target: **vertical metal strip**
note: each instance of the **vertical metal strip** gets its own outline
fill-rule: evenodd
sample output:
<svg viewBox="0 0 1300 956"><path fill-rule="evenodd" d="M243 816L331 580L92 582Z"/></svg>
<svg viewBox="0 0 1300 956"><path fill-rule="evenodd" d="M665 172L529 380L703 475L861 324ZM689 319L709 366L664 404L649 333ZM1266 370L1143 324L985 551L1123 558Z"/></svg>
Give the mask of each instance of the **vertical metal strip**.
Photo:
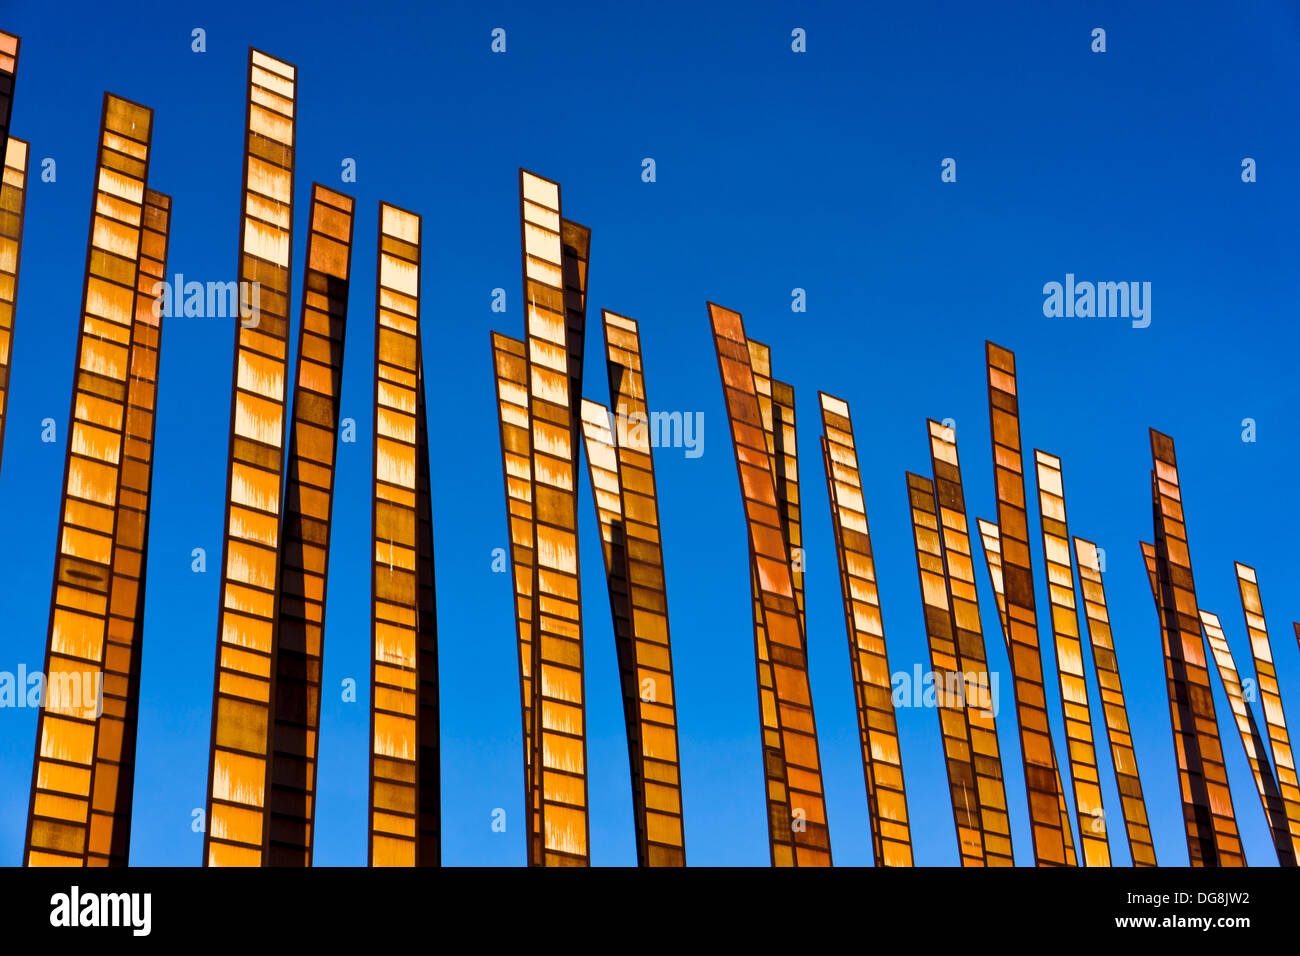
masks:
<svg viewBox="0 0 1300 956"><path fill-rule="evenodd" d="M794 866L831 865L831 851L814 716L805 655L806 640L791 568L790 547L785 535L748 343L740 314L708 303L724 396L727 408L747 524L753 569L756 573L764 635L771 658L777 712L788 786Z"/></svg>
<svg viewBox="0 0 1300 956"><path fill-rule="evenodd" d="M1075 536L1073 542L1083 597L1088 642L1098 679L1105 728L1110 749L1130 853L1134 866L1156 866L1157 862L1137 762L1111 627L1098 550L1095 544Z"/></svg>
<svg viewBox="0 0 1300 956"><path fill-rule="evenodd" d="M91 777L92 799L86 866L124 866L128 865L143 643L145 581L162 322L160 295L165 278L171 207L171 197L146 189L140 265L133 324L122 459L104 666L103 709L97 730L95 761Z"/></svg>
<svg viewBox="0 0 1300 956"><path fill-rule="evenodd" d="M1028 530L1019 415L1019 400L1014 353L990 342L985 344L998 525L1002 552L1002 571L1007 606L1006 627L1013 679L1035 858L1039 866L1067 864L1067 826L1062 823L1060 809L1064 801L1047 712Z"/></svg>
<svg viewBox="0 0 1300 956"><path fill-rule="evenodd" d="M987 862L989 866L1014 866L1014 858L1003 772L995 720L996 702L985 648L962 479L954 431L938 421L927 421L937 509L940 522L943 563L959 669L964 676L966 716L970 731Z"/></svg>
<svg viewBox="0 0 1300 956"><path fill-rule="evenodd" d="M1253 714L1245 700L1240 677L1225 634L1218 616L1201 608L1199 615L1243 745L1279 861L1280 866L1296 866L1296 860L1287 821L1285 806L1270 763L1266 744Z"/></svg>
<svg viewBox="0 0 1300 956"><path fill-rule="evenodd" d="M574 300L586 298L565 281L560 184L520 170L520 217L527 334L535 545L533 621L533 783L540 808L541 864L546 865L586 865L590 863L580 574L577 541L577 475L579 396L574 393L575 368L570 357L582 350L572 333Z"/></svg>
<svg viewBox="0 0 1300 956"><path fill-rule="evenodd" d="M309 866L312 859L328 566L355 201L319 184L313 184L287 467L276 642L274 696L272 703L269 817L266 852L268 865Z"/></svg>
<svg viewBox="0 0 1300 956"><path fill-rule="evenodd" d="M684 826L676 699L664 561L650 427L653 418L648 402L637 321L605 310L602 315L612 412L610 419L617 458L631 630L632 672L642 792L638 799L643 807L644 851L638 854L648 866L685 866Z"/></svg>
<svg viewBox="0 0 1300 956"><path fill-rule="evenodd" d="M966 680L956 642L943 559L939 518L936 510L934 484L926 477L907 473L906 482L926 634L955 825L962 865L980 867L988 865L971 727L966 694Z"/></svg>
<svg viewBox="0 0 1300 956"><path fill-rule="evenodd" d="M1107 822L1102 797L1077 608L1062 471L1060 458L1035 449L1035 468L1046 576L1051 616L1051 631L1066 735L1067 757L1073 788L1084 866L1111 866Z"/></svg>
<svg viewBox="0 0 1300 956"><path fill-rule="evenodd" d="M1284 711L1279 684L1255 569L1236 561L1234 565L1243 612L1251 644L1253 662L1274 765L1293 850L1300 850L1300 787Z"/></svg>
<svg viewBox="0 0 1300 956"><path fill-rule="evenodd" d="M900 745L873 548L870 535L850 409L846 402L824 393L818 393L823 427L822 448L839 572L865 782L867 788L875 862L879 866L912 866L913 858Z"/></svg>
<svg viewBox="0 0 1300 956"><path fill-rule="evenodd" d="M1217 723L1189 551L1180 482L1172 438L1152 429L1150 435L1154 469L1152 480L1156 565L1162 615L1162 627L1170 656L1169 693L1171 711L1180 709L1181 740L1176 741L1191 866L1243 866L1245 859L1238 832Z"/></svg>
<svg viewBox="0 0 1300 956"><path fill-rule="evenodd" d="M92 777L101 712L122 462L132 340L143 240L146 190L153 115L151 109L105 93L100 128L65 467L45 664L45 697L39 714L24 858L26 865L77 866L85 861L88 843Z"/></svg>
<svg viewBox="0 0 1300 956"><path fill-rule="evenodd" d="M2 461L13 355L18 283L20 269L29 155L29 143L9 136L6 150L0 154L4 167L0 175L0 461Z"/></svg>
<svg viewBox="0 0 1300 956"><path fill-rule="evenodd" d="M294 162L296 134L296 67L256 50L250 50L238 276L240 313L237 319L227 487L204 854L204 865L259 866L265 864L266 796L270 757L270 712L274 677L283 503L284 444L287 422L287 348L289 343Z"/></svg>
<svg viewBox="0 0 1300 956"><path fill-rule="evenodd" d="M1000 535L996 524L984 519L977 519L991 585L994 591L1000 626L1009 659L1012 651L1008 626L1007 604L1003 574ZM1053 748L1051 759L1052 771L1058 796L1058 812L1065 844L1066 866L1076 866L1077 862L1068 810L1056 755Z"/></svg>

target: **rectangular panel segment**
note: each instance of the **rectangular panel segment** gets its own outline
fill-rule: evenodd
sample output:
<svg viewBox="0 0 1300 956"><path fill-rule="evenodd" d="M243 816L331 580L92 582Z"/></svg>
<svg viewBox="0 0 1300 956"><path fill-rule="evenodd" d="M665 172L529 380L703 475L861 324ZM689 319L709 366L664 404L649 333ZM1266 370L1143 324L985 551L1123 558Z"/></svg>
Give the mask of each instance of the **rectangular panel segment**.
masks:
<svg viewBox="0 0 1300 956"><path fill-rule="evenodd" d="M20 267L29 157L29 143L11 136L3 153L3 170L0 179L0 460L2 460L11 374L19 271Z"/></svg>
<svg viewBox="0 0 1300 956"><path fill-rule="evenodd" d="M1252 712L1245 700L1241 680L1227 639L1217 615L1202 609L1199 615L1243 745L1279 861L1280 866L1296 866L1296 859L1288 826L1285 806L1271 767L1265 742Z"/></svg>
<svg viewBox="0 0 1300 956"><path fill-rule="evenodd" d="M531 458L531 429L528 407L528 366L526 345L522 342L494 332L492 344L508 528L510 539L509 555L513 587L519 669L524 761L525 803L530 821L527 854L528 865L540 865L540 809L538 792L533 782L533 685L532 605L535 539Z"/></svg>
<svg viewBox="0 0 1300 956"><path fill-rule="evenodd" d="M1168 691L1173 726L1180 739L1175 739L1191 866L1240 866L1245 864L1228 781L1210 682L1189 551L1180 482L1172 438L1152 429L1150 437L1154 468L1152 482L1156 562L1162 624L1169 659L1167 663Z"/></svg>
<svg viewBox="0 0 1300 956"><path fill-rule="evenodd" d="M354 211L353 199L313 183L289 449L275 655L268 846L268 865L309 866L312 859L323 643L331 519Z"/></svg>
<svg viewBox="0 0 1300 956"><path fill-rule="evenodd" d="M91 787L106 665L114 566L114 540L123 467L124 436L145 217L145 198L153 117L151 109L105 93L101 123L73 391L45 665L46 693L39 715L25 854L26 865L76 866L85 863L88 846ZM107 748L111 734L122 725L114 723L103 741ZM130 670L114 658L114 670ZM101 838L94 849L106 849Z"/></svg>
<svg viewBox="0 0 1300 956"><path fill-rule="evenodd" d="M764 624L762 598L757 567L751 557L750 567L752 616L754 625L756 654L756 676L759 693L768 818L770 852L773 866L795 866L792 820L788 788L789 783L783 748L772 655ZM767 460L776 492L781 535L788 544L787 514L772 456L776 441L774 430L770 350L764 345L749 339L747 346L759 408ZM802 607L800 578L792 572L797 606Z"/></svg>
<svg viewBox="0 0 1300 956"><path fill-rule="evenodd" d="M944 575L959 669L964 679L966 716L970 732L987 866L1014 866L1014 861L1006 794L995 719L996 708L979 610L973 555L954 429L929 419L927 425L934 478L934 490L940 527Z"/></svg>
<svg viewBox="0 0 1300 956"><path fill-rule="evenodd" d="M1191 778L1187 772L1188 763L1187 752L1195 749L1195 739L1190 714L1187 709L1185 693L1180 702L1175 697L1175 673L1176 664L1165 625L1165 611L1161 589L1158 579L1156 549L1154 544L1141 541L1140 545L1148 573L1149 582L1161 635L1162 655L1164 660L1167 691L1170 701L1171 728L1179 779L1180 795L1183 802L1185 834L1190 846L1194 843L1199 847L1203 838L1213 845L1212 831L1202 834L1196 813L1188 813L1188 803L1192 798ZM1153 470L1152 475L1153 497L1155 493L1155 474ZM1199 789L1203 797L1203 784Z"/></svg>
<svg viewBox="0 0 1300 956"><path fill-rule="evenodd" d="M806 639L791 566L790 545L786 539L748 343L740 314L709 302L709 310L748 529L752 563L758 585L763 632L772 661L776 717L788 786L794 866L831 865L831 853L814 716L805 655Z"/></svg>
<svg viewBox="0 0 1300 956"><path fill-rule="evenodd" d="M626 714L631 745L634 724L640 759L634 762L634 802L643 807L637 829L645 835L637 857L644 866L685 866L684 831L675 687L663 555L647 396L638 325L634 319L602 310L606 357L614 432L610 435L616 460L630 630L624 648L631 655L619 668L629 674L632 710Z"/></svg>
<svg viewBox="0 0 1300 956"><path fill-rule="evenodd" d="M18 36L0 30L0 158L7 154L6 145L8 141L17 68L21 42Z"/></svg>
<svg viewBox="0 0 1300 956"><path fill-rule="evenodd" d="M428 500L428 457L421 357L420 308L421 216L381 202L379 209L378 273L376 308L372 605L371 732L369 834L369 861L372 866L435 866L440 865L436 687L436 623L432 589L432 542Z"/></svg>
<svg viewBox="0 0 1300 956"><path fill-rule="evenodd" d="M819 392L823 430L822 445L841 588L865 782L868 796L875 865L880 866L912 866L913 859L901 753L876 571L850 410L846 401Z"/></svg>
<svg viewBox="0 0 1300 956"><path fill-rule="evenodd" d="M1098 550L1094 543L1074 536L1073 541L1083 598L1088 641L1098 680L1103 714L1130 852L1134 866L1153 866L1157 864L1115 649Z"/></svg>
<svg viewBox="0 0 1300 956"><path fill-rule="evenodd" d="M994 591L997 610L1005 647L1010 658L1011 647L1008 629L1006 596L1002 568L1000 538L997 525L984 519L977 519L991 585ZM1056 755L1053 749L1052 756L1052 770L1058 795L1058 807L1065 844L1067 866L1078 865L1072 835L1072 828Z"/></svg>
<svg viewBox="0 0 1300 956"><path fill-rule="evenodd" d="M1280 794L1286 813L1287 825L1294 848L1300 852L1300 787L1280 693L1280 689L1255 569L1239 562L1234 562L1241 603L1250 640L1254 667Z"/></svg>
<svg viewBox="0 0 1300 956"><path fill-rule="evenodd" d="M906 479L919 583L952 807L962 865L979 867L988 865L966 695L966 681L956 643L944 568L939 521L936 509L933 483L926 478L908 472Z"/></svg>
<svg viewBox="0 0 1300 956"><path fill-rule="evenodd" d="M237 329L219 618L204 865L258 866L264 864L266 791L269 783L270 718L280 562L289 317L290 269L296 116L296 67L255 50L250 50L238 269L240 312Z"/></svg>
<svg viewBox="0 0 1300 956"><path fill-rule="evenodd" d="M589 829L587 809L586 741L580 578L577 543L577 449L579 398L574 389L577 370L571 357L581 351L573 311L586 296L566 280L560 184L520 170L521 237L528 354L530 445L534 502L533 634L533 785L537 787L542 865L587 865L589 861ZM574 277L585 276L585 268L569 267Z"/></svg>
<svg viewBox="0 0 1300 956"><path fill-rule="evenodd" d="M97 728L95 761L92 773L91 819L86 864L92 866L127 866L129 856L144 618L144 585L147 563L149 516L161 331L161 308L154 309L165 278L171 207L170 197L147 188L132 335L123 449L114 540L114 553L104 671L103 712Z"/></svg>
<svg viewBox="0 0 1300 956"><path fill-rule="evenodd" d="M1037 865L1066 865L1066 839L1060 812L1064 797L1055 768L1055 755L1047 711L1028 530L1015 361L1014 353L990 342L985 344L998 526L1001 541L1002 571L1007 609L1006 625L1035 858Z"/></svg>
<svg viewBox="0 0 1300 956"><path fill-rule="evenodd" d="M1061 463L1059 458L1035 449L1036 480L1051 620L1051 628L1067 743L1067 759L1072 781L1084 866L1111 866L1108 837L1088 694L1076 597Z"/></svg>

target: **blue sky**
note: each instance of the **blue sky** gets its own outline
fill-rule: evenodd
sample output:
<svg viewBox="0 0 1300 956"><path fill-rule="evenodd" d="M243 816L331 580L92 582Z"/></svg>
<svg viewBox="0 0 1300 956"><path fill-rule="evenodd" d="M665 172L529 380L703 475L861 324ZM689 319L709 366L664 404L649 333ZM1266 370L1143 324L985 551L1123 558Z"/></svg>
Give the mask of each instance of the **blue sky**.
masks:
<svg viewBox="0 0 1300 956"><path fill-rule="evenodd" d="M313 179L356 195L359 213L341 414L358 420L358 443L340 447L328 600L316 863L360 866L366 861L370 440L376 204L382 198L424 214L424 357L429 390L441 661L444 861L449 864L522 864L524 839L518 685L509 575L491 573L491 551L507 541L487 330L521 334L517 167L560 180L568 216L593 227L589 315L604 307L639 319L652 408L705 413L704 455L663 448L657 458L680 723L688 861L699 865L767 863L745 530L705 307L708 298L743 312L749 335L772 345L776 375L796 386L803 468L810 666L836 863L869 864L870 839L834 553L817 445L817 388L848 399L854 412L893 670L927 661L903 473L929 470L924 418L955 419L971 516L994 517L983 357L986 337L1017 351L1025 444L1062 456L1072 531L1107 549L1107 591L1159 861L1186 865L1158 630L1136 542L1151 538L1148 426L1176 437L1200 604L1220 614L1243 672L1250 658L1231 564L1257 565L1283 689L1298 688L1296 515L1284 509L1300 459L1294 436L1297 262L1299 15L1292 4L1006 4L993 11L959 3L642 5L314 4L309 19L264 3L138 4L126 20L99 3L7 2L0 26L24 37L11 132L57 163L57 180L30 184L0 504L8 540L0 555L0 671L42 667L98 117L105 88L156 108L150 185L175 197L169 273L215 282L235 278L247 48L253 45L300 67L296 201L305 213ZM228 321L174 318L163 329L132 863L195 866L203 852L191 815L205 800L233 339ZM614 641L584 464L581 503L593 864L636 861ZM898 712L917 863L953 865L957 855L935 711L911 707ZM0 863L20 862L37 713L3 709L0 724ZM1065 278L1152 283L1152 325L1138 330L1122 319L1043 317L1043 284ZM982 570L981 598L992 666L1001 672L1001 736L1018 863L1032 863L1007 664ZM1234 798L1250 865L1277 862L1225 698L1215 689ZM589 397L607 399L595 323L585 368ZM1115 862L1128 862L1113 781L1104 788ZM39 441L44 417L59 422L58 444ZM494 27L507 29L507 53L489 52ZM357 160L358 182L339 182L344 157ZM208 550L208 573L191 572L193 548ZM1090 52L1092 28L1107 29L1107 52ZM206 29L207 53L190 52L192 28ZM939 181L943 158L957 159L957 182ZM1258 182L1241 182L1242 158L1257 160ZM507 289L507 313L489 311L495 287ZM807 30L807 53L790 51L793 28ZM807 290L807 313L790 311L793 288ZM340 700L345 678L358 680L358 702ZM641 182L644 157L656 160L657 182ZM1256 420L1257 441L1242 442L1242 419ZM507 810L506 833L491 830L496 807ZM297 280L307 235L294 236Z"/></svg>

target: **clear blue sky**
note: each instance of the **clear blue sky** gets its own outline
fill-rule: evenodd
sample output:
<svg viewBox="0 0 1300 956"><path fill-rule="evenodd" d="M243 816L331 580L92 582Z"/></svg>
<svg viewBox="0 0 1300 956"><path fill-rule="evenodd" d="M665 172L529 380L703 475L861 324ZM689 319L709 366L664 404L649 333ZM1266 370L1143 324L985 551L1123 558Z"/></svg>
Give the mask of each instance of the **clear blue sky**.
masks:
<svg viewBox="0 0 1300 956"><path fill-rule="evenodd" d="M366 862L370 441L376 203L383 198L424 214L425 368L429 384L441 660L444 862L519 865L524 859L520 725L510 579L489 566L507 536L487 330L522 334L516 172L523 165L562 182L566 215L593 227L589 314L606 307L640 319L652 407L705 413L704 456L664 448L657 457L681 732L688 860L699 865L767 863L745 530L705 307L708 298L743 312L750 335L772 345L777 376L796 385L804 480L810 664L836 863L870 863L870 842L843 622L817 438L817 388L849 399L855 416L893 670L927 662L903 471L929 471L924 417L955 418L972 516L993 517L983 343L988 337L1018 353L1025 442L1062 456L1072 529L1108 550L1106 584L1159 860L1186 865L1158 633L1137 542L1150 537L1148 425L1176 437L1201 604L1221 615L1243 671L1250 655L1231 569L1234 558L1257 565L1294 736L1300 729L1300 660L1289 622L1300 615L1293 478L1296 468L1297 112L1299 15L1292 3L1044 4L815 4L494 5L317 3L303 16L263 3L136 4L127 18L99 3L7 2L0 26L24 37L12 131L57 163L57 181L30 185L0 507L0 671L42 667L99 108L105 88L156 108L151 185L175 196L169 272L214 282L235 278L247 49L252 44L300 67L296 201L304 217L313 179L356 195L359 208L342 412L358 421L358 443L340 448L329 585L316 862L355 866ZM164 325L132 854L134 864L197 865L203 850L190 813L205 801L233 340L228 321L177 318ZM617 666L585 465L581 491L593 864L635 862ZM935 711L907 708L898 714L917 863L957 862ZM1152 323L1043 317L1043 283L1078 278L1152 282ZM0 710L0 862L20 861L37 713ZM982 569L981 597L992 665L1002 673L1002 742L1018 862L1032 863L1008 669ZM1276 861L1223 693L1215 692L1238 817L1252 866ZM1115 861L1128 861L1107 754L1101 755ZM586 366L588 396L607 399L595 323ZM489 52L492 28L507 29L507 54ZM58 421L59 443L40 442L42 418ZM1089 52L1093 27L1107 29L1107 53ZM958 160L957 183L939 182L944 157ZM208 573L191 573L194 547L208 549ZM190 52L191 28L207 30L207 53ZM1258 160L1258 183L1241 182L1242 158ZM358 182L339 182L344 157L357 159ZM790 312L792 288L807 289L807 313ZM508 290L508 312L490 312L493 288ZM807 30L807 54L790 51L792 28ZM656 159L657 183L640 181L642 158ZM338 689L351 676L362 694L345 704ZM507 810L507 833L490 829L495 807ZM299 280L306 233L298 231L293 259ZM1257 442L1240 440L1245 417L1257 421Z"/></svg>

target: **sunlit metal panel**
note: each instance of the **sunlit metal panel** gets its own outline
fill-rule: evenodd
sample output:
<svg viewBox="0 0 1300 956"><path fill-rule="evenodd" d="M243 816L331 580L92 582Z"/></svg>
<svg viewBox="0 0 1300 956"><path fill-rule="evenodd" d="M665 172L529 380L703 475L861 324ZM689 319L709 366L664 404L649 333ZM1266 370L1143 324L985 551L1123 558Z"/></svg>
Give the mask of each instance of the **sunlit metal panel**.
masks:
<svg viewBox="0 0 1300 956"><path fill-rule="evenodd" d="M1061 463L1059 458L1036 449L1034 453L1046 578L1051 614L1051 628L1067 743L1067 759L1072 781L1084 866L1111 866L1107 824L1102 797L1075 593L1073 568Z"/></svg>
<svg viewBox="0 0 1300 956"><path fill-rule="evenodd" d="M0 157L5 157L7 149L18 60L20 51L21 39L15 35L0 30Z"/></svg>
<svg viewBox="0 0 1300 956"><path fill-rule="evenodd" d="M622 694L629 756L638 865L646 865L646 837L642 735L638 709L640 693L636 676L636 662L633 648L632 615L627 568L627 547L618 456L609 408L584 398L581 404L581 420L590 481L601 538Z"/></svg>
<svg viewBox="0 0 1300 956"><path fill-rule="evenodd" d="M952 807L962 866L988 866L968 708L966 680L955 638L942 552L940 525L935 503L934 485L929 479L908 472L906 481L924 618Z"/></svg>
<svg viewBox="0 0 1300 956"><path fill-rule="evenodd" d="M1006 625L1035 858L1037 865L1066 865L1067 826L1063 827L1060 811L1064 798L1058 772L1054 772L1055 755L1047 712L1028 531L1019 416L1019 404L1014 353L991 343L985 343L997 513L1002 555L1002 572L1007 608Z"/></svg>
<svg viewBox="0 0 1300 956"><path fill-rule="evenodd" d="M628 641L621 643L620 670L624 675L625 713L633 771L633 796L637 819L639 863L650 866L684 866L685 856L676 702L664 564L652 448L651 423L637 321L605 310L602 314L612 411L606 413L617 464L617 484L628 603Z"/></svg>
<svg viewBox="0 0 1300 956"><path fill-rule="evenodd" d="M432 530L428 498L428 463L420 324L421 216L381 202L379 212L378 277L376 296L376 341L372 614L370 858L371 866L436 866L440 864L436 619L432 588Z"/></svg>
<svg viewBox="0 0 1300 956"><path fill-rule="evenodd" d="M954 429L929 419L927 425L934 478L935 503L940 524L943 567L956 651L966 697L965 715L970 732L987 866L1014 866L1014 859L1003 772L995 720L996 709L981 621L965 499Z"/></svg>
<svg viewBox="0 0 1300 956"><path fill-rule="evenodd" d="M270 781L270 715L280 565L290 279L296 109L296 67L256 50L250 50L238 276L240 309L237 328L217 650L204 855L204 865L258 866L264 864L266 792Z"/></svg>
<svg viewBox="0 0 1300 956"><path fill-rule="evenodd" d="M523 735L525 802L530 822L526 859L531 866L540 864L540 810L537 790L533 783L532 761L533 753L532 736L534 701L532 682L533 667L532 610L535 534L533 522L533 496L528 398L529 379L526 345L522 342L494 332L491 337L498 409L506 506L520 676L520 699Z"/></svg>
<svg viewBox="0 0 1300 956"><path fill-rule="evenodd" d="M114 533L120 496L133 334L139 285L153 110L105 93L99 139L73 393L45 664L46 698L39 713L25 852L26 865L82 865L87 855L92 776L103 689L114 566ZM105 747L122 725L113 722L105 735Z"/></svg>
<svg viewBox="0 0 1300 956"><path fill-rule="evenodd" d="M354 200L318 184L313 184L288 460L280 570L272 719L272 760L269 802L268 865L309 866L312 859L325 606L348 289L350 272Z"/></svg>
<svg viewBox="0 0 1300 956"><path fill-rule="evenodd" d="M1161 635L1162 655L1164 660L1167 691L1170 703L1171 727L1179 781L1180 794L1183 802L1185 834L1190 847L1194 844L1198 847L1207 842L1213 848L1213 831L1208 826L1203 833L1200 827L1197 814L1188 810L1193 791L1188 771L1187 744L1189 737L1193 750L1195 746L1194 732L1186 729L1193 725L1187 706L1185 690L1178 698L1175 683L1176 664L1170 648L1169 634L1165 627L1165 610L1160 586L1157 579L1156 552L1155 545L1142 541L1141 546ZM1155 500L1155 475L1152 471L1153 500ZM1198 790L1204 800L1204 787L1202 783ZM1195 858L1189 851L1189 858Z"/></svg>
<svg viewBox="0 0 1300 956"><path fill-rule="evenodd" d="M898 730L875 564L849 405L837 397L818 393L823 427L822 448L842 595L865 784L868 796L874 860L877 866L910 866L914 863Z"/></svg>
<svg viewBox="0 0 1300 956"><path fill-rule="evenodd" d="M1135 752L1110 621L1098 550L1095 544L1075 536L1073 540L1083 597L1088 642L1098 679L1103 715L1130 853L1134 866L1156 866L1157 862Z"/></svg>
<svg viewBox="0 0 1300 956"><path fill-rule="evenodd" d="M1152 482L1156 564L1160 598L1161 623L1167 646L1168 691L1171 711L1181 711L1181 717L1173 721L1191 866L1245 866L1245 859L1237 829L1213 699L1190 558L1173 438L1151 429L1150 438L1154 468Z"/></svg>
<svg viewBox="0 0 1300 956"><path fill-rule="evenodd" d="M1245 700L1241 680L1227 639L1218 616L1201 608L1199 615L1243 745L1279 861L1280 866L1296 866L1296 860L1286 816L1286 808L1270 763L1266 744L1253 714Z"/></svg>
<svg viewBox="0 0 1300 956"><path fill-rule="evenodd" d="M751 556L750 566L752 615L754 624L756 655L756 678L759 692L770 853L773 866L795 866L795 859L788 775L785 761L772 656L764 623L763 603L757 567ZM785 511L782 507L781 490L772 456L776 441L773 423L770 352L767 346L750 340L746 344L757 398L768 466L777 498L778 519L782 538L788 543ZM801 585L792 570L791 578L794 585L796 606L800 606Z"/></svg>
<svg viewBox="0 0 1300 956"><path fill-rule="evenodd" d="M520 169L521 237L528 354L530 446L534 503L533 636L533 785L539 789L541 865L588 865L589 837L580 577L577 542L577 475L579 396L574 390L575 369L570 356L580 350L572 309L586 298L566 281L560 184ZM585 264L580 270L570 266L570 274L585 277Z"/></svg>
<svg viewBox="0 0 1300 956"><path fill-rule="evenodd" d="M999 621L1007 653L1012 654L1008 630L1006 597L1002 571L1000 540L997 525L984 519L977 519L991 584L994 591ZM1055 751L1052 751L1052 765L1058 797L1058 809L1065 842L1067 867L1077 865L1070 818Z"/></svg>
<svg viewBox="0 0 1300 956"><path fill-rule="evenodd" d="M1280 690L1255 569L1239 562L1234 562L1242 608L1250 640L1257 683L1282 802L1285 808L1288 828L1294 848L1300 849L1300 787L1280 694Z"/></svg>
<svg viewBox="0 0 1300 956"><path fill-rule="evenodd" d="M805 657L807 650L801 515L793 387L773 378L770 347L749 338L748 347L765 437L767 452L776 494L782 534L788 549L795 601L802 629ZM755 568L751 566L751 589L755 597L754 617L757 640L763 624L760 593ZM781 823L773 814L784 811L783 821L794 817L788 809L783 811L779 802L769 801L770 828L782 838ZM784 758L773 762L774 769L784 767ZM764 632L764 653L770 657Z"/></svg>
<svg viewBox="0 0 1300 956"><path fill-rule="evenodd" d="M20 266L29 156L29 143L9 136L3 156L3 170L0 179L0 459L2 459L12 363L18 282Z"/></svg>
<svg viewBox="0 0 1300 956"><path fill-rule="evenodd" d="M764 426L783 529L790 555L791 571L796 603L803 627L805 655L807 634L805 613L804 558L798 471L797 437L795 421L795 400L793 386L770 377L770 348L751 339L749 343L760 404L764 414ZM755 355L756 351L762 354L761 362ZM765 366L767 373L759 372Z"/></svg>
<svg viewBox="0 0 1300 956"><path fill-rule="evenodd" d="M147 562L149 516L162 318L161 303L156 307L165 277L172 198L146 188L141 250L132 332L121 472L119 482L103 680L103 710L97 729L86 865L93 866L127 866L129 855L144 620L144 585Z"/></svg>
<svg viewBox="0 0 1300 956"><path fill-rule="evenodd" d="M708 303L748 530L752 569L757 577L763 630L772 666L776 718L787 777L793 866L830 865L831 855L814 715L805 652L806 641L791 568L790 545L786 539L748 343L739 313ZM777 845L773 840L773 858L778 864Z"/></svg>
<svg viewBox="0 0 1300 956"><path fill-rule="evenodd" d="M1210 647L1243 744L1279 860L1280 865L1295 865L1295 858L1286 821L1285 810L1269 761L1267 748L1253 713L1246 702L1235 660L1217 615L1199 609L1198 616ZM1157 577L1156 546L1146 542L1140 542L1151 592L1159 620L1164 621L1163 607ZM1183 716L1180 708L1171 708L1175 746L1179 749ZM1173 680L1174 662L1168 651L1168 643L1162 626L1162 641L1165 659L1167 680ZM1177 755L1181 781L1185 761L1180 749ZM1189 828L1189 840L1196 832Z"/></svg>

